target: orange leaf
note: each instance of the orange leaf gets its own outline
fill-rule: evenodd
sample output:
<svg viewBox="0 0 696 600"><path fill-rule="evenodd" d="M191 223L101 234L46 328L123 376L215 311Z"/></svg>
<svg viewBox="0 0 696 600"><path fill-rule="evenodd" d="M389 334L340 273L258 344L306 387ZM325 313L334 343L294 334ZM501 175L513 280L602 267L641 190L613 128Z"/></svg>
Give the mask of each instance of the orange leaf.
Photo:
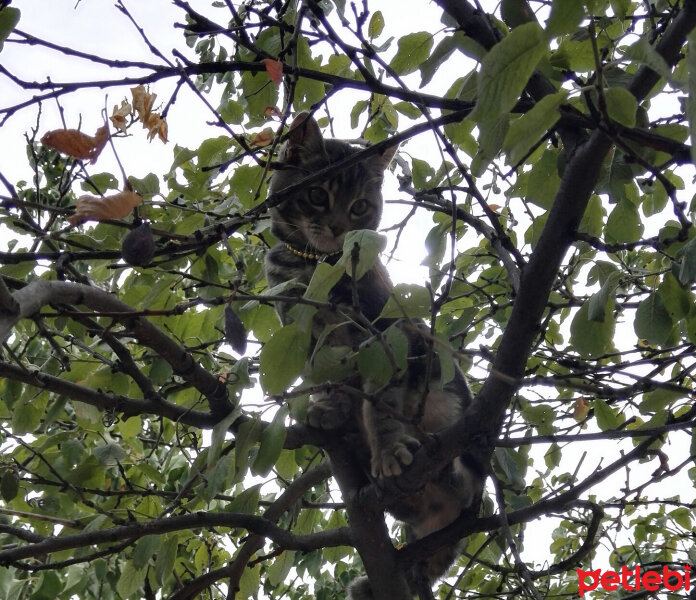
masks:
<svg viewBox="0 0 696 600"><path fill-rule="evenodd" d="M274 106L267 106L264 111L264 116L268 117L269 118L271 117L282 118L282 114L280 110Z"/></svg>
<svg viewBox="0 0 696 600"><path fill-rule="evenodd" d="M272 130L267 128L262 131L254 135L250 142L252 146L264 147L268 145L272 142L274 138L274 134Z"/></svg>
<svg viewBox="0 0 696 600"><path fill-rule="evenodd" d="M489 208L493 211L495 212L499 211L501 207L499 205L495 204L489 204Z"/></svg>
<svg viewBox="0 0 696 600"><path fill-rule="evenodd" d="M263 59L267 71L272 81L279 85L282 81L283 69L283 64L280 60L268 59Z"/></svg>
<svg viewBox="0 0 696 600"><path fill-rule="evenodd" d="M109 137L108 125L105 125L98 129L94 136L89 136L75 129L65 129L49 131L42 137L41 142L45 145L57 150L74 158L82 160L89 159L94 163L104 147Z"/></svg>
<svg viewBox="0 0 696 600"><path fill-rule="evenodd" d="M152 140L157 135L165 144L167 141L167 127L166 120L156 113L151 113L143 122L143 127L148 130L148 140Z"/></svg>
<svg viewBox="0 0 696 600"><path fill-rule="evenodd" d="M584 398L581 398L577 400L574 410L573 416L576 421L581 421L585 419L589 411L590 407Z"/></svg>
<svg viewBox="0 0 696 600"><path fill-rule="evenodd" d="M105 197L96 197L88 195L83 195L76 200L76 207L75 213L67 218L71 225L76 225L87 220L98 220L117 219L125 217L131 212L133 208L142 202L142 197L134 192L127 190Z"/></svg>

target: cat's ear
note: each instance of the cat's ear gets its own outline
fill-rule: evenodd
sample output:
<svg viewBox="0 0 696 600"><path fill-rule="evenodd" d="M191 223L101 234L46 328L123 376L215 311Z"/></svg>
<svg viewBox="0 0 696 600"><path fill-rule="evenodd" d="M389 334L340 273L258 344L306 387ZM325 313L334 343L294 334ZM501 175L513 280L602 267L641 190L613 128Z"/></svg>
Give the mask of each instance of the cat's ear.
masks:
<svg viewBox="0 0 696 600"><path fill-rule="evenodd" d="M380 169L384 171L388 166L395 155L398 148L398 144L394 144L394 145L387 147L382 154L376 157L375 163Z"/></svg>
<svg viewBox="0 0 696 600"><path fill-rule="evenodd" d="M317 123L311 115L307 112L301 112L296 117L290 126L287 140L285 146L284 161L291 163L298 163L302 162L311 156L325 153L325 148L323 138L321 132Z"/></svg>

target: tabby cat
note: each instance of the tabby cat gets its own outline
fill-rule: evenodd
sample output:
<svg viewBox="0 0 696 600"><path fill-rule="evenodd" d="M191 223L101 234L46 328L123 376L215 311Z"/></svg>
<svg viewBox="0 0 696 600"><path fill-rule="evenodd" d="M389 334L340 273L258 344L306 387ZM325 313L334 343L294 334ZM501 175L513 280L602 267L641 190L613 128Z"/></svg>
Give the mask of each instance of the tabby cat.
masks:
<svg viewBox="0 0 696 600"><path fill-rule="evenodd" d="M398 322L408 341L408 359L405 373L381 392L378 401L361 399L365 394L329 393L312 396L307 414L308 424L327 430L342 427L351 421L363 433L358 436L362 447L353 454L365 457L364 468L377 478L398 475L409 463L424 436L452 424L471 400L470 392L461 372L457 367L453 380L440 387L440 368L436 358L426 368L428 349L425 337L417 332L424 324ZM280 241L267 254L265 268L268 284L274 286L293 279L307 286L319 261L336 262L340 257L346 233L353 230L377 228L381 215L383 174L395 152L394 147L379 157L370 157L284 198L282 202L271 209L272 232ZM481 476L457 459L421 490L387 507L390 513L408 524L411 538L419 538L449 525L479 495ZM294 121L279 154L280 167L271 177L270 192L277 192L316 172L357 152L357 148L341 141L323 138L315 119L303 112ZM377 319L393 288L384 267L378 261L370 271L355 283L346 275L333 289L328 300L336 307L353 307L356 290L361 312L381 331L394 324L395 320ZM315 314L312 327L315 343L327 325L332 325L331 334L323 336L323 344L356 348L369 334L357 327L339 310L322 309ZM430 582L440 577L452 562L456 550L452 546L429 558L424 569ZM373 600L368 578L359 578L351 584L347 597L352 600ZM356 370L346 383L358 390L372 391ZM278 303L277 309L284 325L290 322L292 303ZM302 295L302 289L295 288L295 295Z"/></svg>

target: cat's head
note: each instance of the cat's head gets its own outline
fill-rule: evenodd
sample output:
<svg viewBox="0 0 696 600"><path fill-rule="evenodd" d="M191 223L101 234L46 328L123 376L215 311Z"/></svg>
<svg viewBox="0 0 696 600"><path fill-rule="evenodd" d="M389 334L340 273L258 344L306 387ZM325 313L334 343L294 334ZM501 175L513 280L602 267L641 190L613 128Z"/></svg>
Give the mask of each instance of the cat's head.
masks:
<svg viewBox="0 0 696 600"><path fill-rule="evenodd" d="M285 197L280 204L271 209L273 235L300 251L324 253L336 252L342 249L345 235L348 231L362 229L376 229L380 220L382 208L381 188L384 172L397 148L393 145L382 156L371 156L356 164L336 172L327 179L313 182L300 191ZM272 174L270 192L276 192L298 182L309 175L358 152L359 149L341 141L323 138L317 122L307 113L300 113L291 124L288 137L281 147L278 157L282 167Z"/></svg>

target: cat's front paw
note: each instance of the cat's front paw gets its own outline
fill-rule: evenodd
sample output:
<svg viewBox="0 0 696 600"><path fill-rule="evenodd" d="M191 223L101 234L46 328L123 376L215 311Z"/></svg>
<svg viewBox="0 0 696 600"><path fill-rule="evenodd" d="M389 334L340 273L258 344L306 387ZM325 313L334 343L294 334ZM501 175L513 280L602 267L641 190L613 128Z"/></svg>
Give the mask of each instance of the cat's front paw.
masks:
<svg viewBox="0 0 696 600"><path fill-rule="evenodd" d="M307 421L310 426L325 430L334 430L344 425L349 418L351 407L350 399L343 397L326 398L311 401L307 409Z"/></svg>
<svg viewBox="0 0 696 600"><path fill-rule="evenodd" d="M402 468L411 464L413 460L413 453L417 450L420 445L419 441L413 437L404 435L395 442L372 452L371 468L372 476L376 478L381 477L399 476L402 472Z"/></svg>

